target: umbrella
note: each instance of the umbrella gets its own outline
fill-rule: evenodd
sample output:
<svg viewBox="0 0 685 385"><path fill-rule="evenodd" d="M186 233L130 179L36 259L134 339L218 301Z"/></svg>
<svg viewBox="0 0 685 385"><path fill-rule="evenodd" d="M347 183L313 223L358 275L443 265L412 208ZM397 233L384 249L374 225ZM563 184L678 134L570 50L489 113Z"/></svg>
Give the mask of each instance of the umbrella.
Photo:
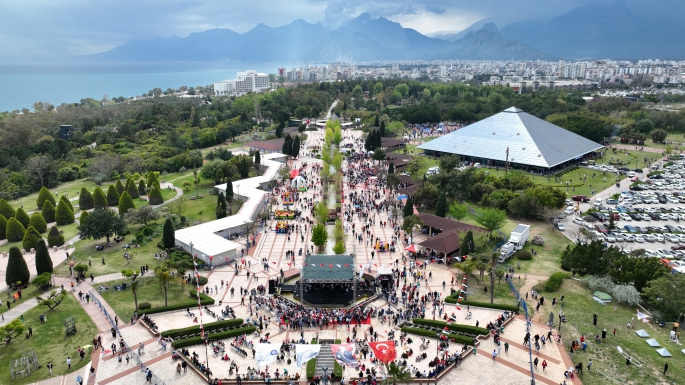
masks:
<svg viewBox="0 0 685 385"><path fill-rule="evenodd" d="M407 195L402 194L404 195L399 195L397 198L398 200L407 199Z"/></svg>
<svg viewBox="0 0 685 385"><path fill-rule="evenodd" d="M414 252L415 254L416 250L415 245L413 244L405 248L405 251Z"/></svg>

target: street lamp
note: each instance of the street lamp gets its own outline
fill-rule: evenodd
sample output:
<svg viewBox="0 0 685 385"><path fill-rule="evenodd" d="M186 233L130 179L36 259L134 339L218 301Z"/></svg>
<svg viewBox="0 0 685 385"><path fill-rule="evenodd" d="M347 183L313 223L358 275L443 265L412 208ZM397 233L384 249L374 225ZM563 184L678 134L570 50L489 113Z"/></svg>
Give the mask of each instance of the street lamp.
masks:
<svg viewBox="0 0 685 385"><path fill-rule="evenodd" d="M208 335L205 335L204 339L205 344L206 360L206 372L208 380L208 384L209 382L211 385L210 371L208 357L208 343L209 343L208 339Z"/></svg>
<svg viewBox="0 0 685 385"><path fill-rule="evenodd" d="M189 243L189 245L191 249L191 253L190 251L191 257L192 259L193 255L193 250L194 244L191 240Z"/></svg>

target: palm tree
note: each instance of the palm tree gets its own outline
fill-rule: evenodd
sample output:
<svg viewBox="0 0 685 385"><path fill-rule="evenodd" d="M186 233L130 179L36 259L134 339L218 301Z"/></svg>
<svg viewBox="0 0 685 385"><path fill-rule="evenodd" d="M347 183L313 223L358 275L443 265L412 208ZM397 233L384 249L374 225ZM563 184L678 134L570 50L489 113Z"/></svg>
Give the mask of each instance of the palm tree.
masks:
<svg viewBox="0 0 685 385"><path fill-rule="evenodd" d="M164 293L165 305L168 306L168 302L167 293L169 285L173 283L179 283L182 279L171 271L167 263L162 262L159 266L155 268L154 272L155 278L160 286L160 290Z"/></svg>
<svg viewBox="0 0 685 385"><path fill-rule="evenodd" d="M139 286L139 281L132 281L131 286L131 290L134 297L135 309L136 313L138 310L138 304L137 297Z"/></svg>
<svg viewBox="0 0 685 385"><path fill-rule="evenodd" d="M495 277L497 273L497 267L498 259L499 257L497 253L493 252L494 253L490 253L489 257L491 266L490 277L491 280L490 289L491 304L494 303L494 293Z"/></svg>
<svg viewBox="0 0 685 385"><path fill-rule="evenodd" d="M395 385L398 383L409 384L412 380L411 373L404 367L399 366L394 362L390 362L390 364L386 366L387 376L383 383L385 385Z"/></svg>

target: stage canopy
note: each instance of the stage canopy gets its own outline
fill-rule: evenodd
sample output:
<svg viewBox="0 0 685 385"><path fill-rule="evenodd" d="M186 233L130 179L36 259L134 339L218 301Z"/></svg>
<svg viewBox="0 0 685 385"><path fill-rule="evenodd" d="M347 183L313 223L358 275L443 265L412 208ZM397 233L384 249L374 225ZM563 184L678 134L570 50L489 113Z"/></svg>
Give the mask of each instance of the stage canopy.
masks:
<svg viewBox="0 0 685 385"><path fill-rule="evenodd" d="M307 255L302 270L302 278L306 283L321 282L335 282L350 281L355 278L354 265L354 255Z"/></svg>

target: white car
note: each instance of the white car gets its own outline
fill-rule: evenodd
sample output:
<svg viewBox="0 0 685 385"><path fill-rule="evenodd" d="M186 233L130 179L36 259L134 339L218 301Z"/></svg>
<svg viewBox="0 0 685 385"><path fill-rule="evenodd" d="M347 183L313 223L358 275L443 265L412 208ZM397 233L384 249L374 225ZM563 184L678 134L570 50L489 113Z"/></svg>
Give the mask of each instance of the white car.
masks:
<svg viewBox="0 0 685 385"><path fill-rule="evenodd" d="M680 238L677 235L668 233L670 234L665 234L664 237L667 241L674 243L678 243L680 242Z"/></svg>
<svg viewBox="0 0 685 385"><path fill-rule="evenodd" d="M667 218L671 220L675 220L679 219L679 214L669 213L671 214L666 214Z"/></svg>
<svg viewBox="0 0 685 385"><path fill-rule="evenodd" d="M669 250L665 249L657 249L657 255L658 253L661 257L666 258L673 257L673 255Z"/></svg>
<svg viewBox="0 0 685 385"><path fill-rule="evenodd" d="M624 234L618 233L614 235L614 236L617 242L621 242L625 241L625 237Z"/></svg>
<svg viewBox="0 0 685 385"><path fill-rule="evenodd" d="M632 218L627 214L622 213L620 214L619 215L620 219L626 221L632 221Z"/></svg>
<svg viewBox="0 0 685 385"><path fill-rule="evenodd" d="M646 221L650 221L651 219L651 217L650 216L646 214L642 214L642 220Z"/></svg>
<svg viewBox="0 0 685 385"><path fill-rule="evenodd" d="M605 234L605 236L604 236L606 241L611 243L615 243L617 239L616 238L614 235L610 234Z"/></svg>
<svg viewBox="0 0 685 385"><path fill-rule="evenodd" d="M624 234L623 237L625 242L634 242L635 240L635 236L632 234Z"/></svg>
<svg viewBox="0 0 685 385"><path fill-rule="evenodd" d="M564 213L568 215L572 214L574 211L575 210L573 206L569 206L565 209Z"/></svg>
<svg viewBox="0 0 685 385"><path fill-rule="evenodd" d="M644 243L645 241L645 240L644 236L640 234L636 234L635 236L634 234L634 241L638 243Z"/></svg>
<svg viewBox="0 0 685 385"><path fill-rule="evenodd" d="M648 234L644 236L644 237L647 242L655 242L657 239L656 235L652 234Z"/></svg>
<svg viewBox="0 0 685 385"><path fill-rule="evenodd" d="M671 203L680 203L680 201L676 198L672 197L668 197L670 198L667 198L667 201Z"/></svg>
<svg viewBox="0 0 685 385"><path fill-rule="evenodd" d="M648 257L659 257L659 255L656 251L650 250L645 250L645 255Z"/></svg>
<svg viewBox="0 0 685 385"><path fill-rule="evenodd" d="M656 241L659 242L664 242L664 236L661 234L652 234L656 237Z"/></svg>
<svg viewBox="0 0 685 385"><path fill-rule="evenodd" d="M585 222L579 217L574 217L572 221L573 223L581 225Z"/></svg>

